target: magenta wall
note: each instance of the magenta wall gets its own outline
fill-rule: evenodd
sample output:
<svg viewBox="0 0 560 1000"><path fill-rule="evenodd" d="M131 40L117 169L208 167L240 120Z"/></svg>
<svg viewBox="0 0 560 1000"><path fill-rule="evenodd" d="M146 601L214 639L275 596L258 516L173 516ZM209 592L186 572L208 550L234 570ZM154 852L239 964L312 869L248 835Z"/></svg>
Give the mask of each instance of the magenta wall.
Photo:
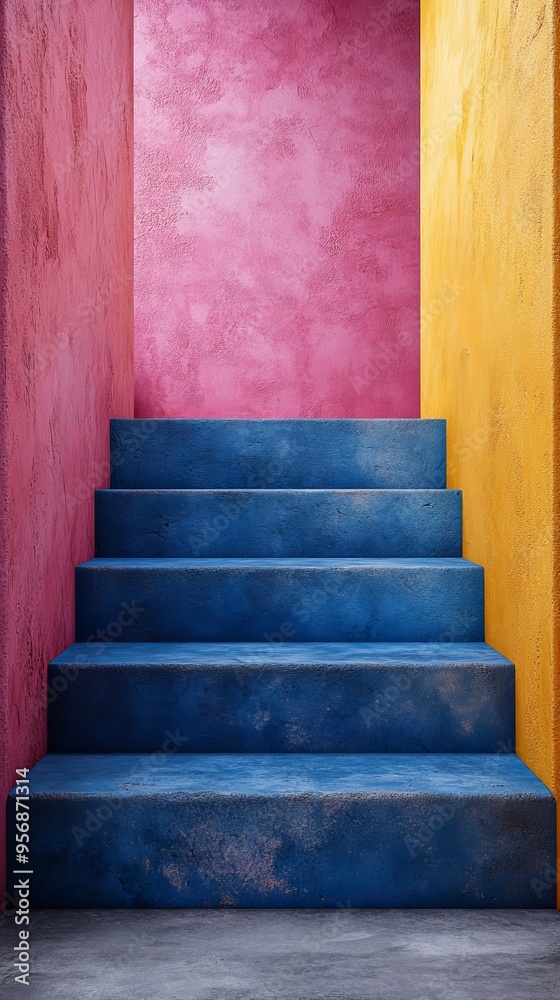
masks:
<svg viewBox="0 0 560 1000"><path fill-rule="evenodd" d="M136 110L136 411L139 416L359 417L419 415L419 0L136 0Z"/></svg>
<svg viewBox="0 0 560 1000"><path fill-rule="evenodd" d="M93 490L108 483L108 422L110 415L130 415L132 408L132 180L131 176L132 0L4 0L2 29L3 75L0 84L3 147L1 225L5 256L0 288L0 362L3 380L0 425L2 492L0 498L0 557L2 565L0 604L0 741L2 800L13 783L15 767L31 766L45 750L46 664L74 638L74 565L92 555ZM4 847L4 808L0 808L1 851Z"/></svg>

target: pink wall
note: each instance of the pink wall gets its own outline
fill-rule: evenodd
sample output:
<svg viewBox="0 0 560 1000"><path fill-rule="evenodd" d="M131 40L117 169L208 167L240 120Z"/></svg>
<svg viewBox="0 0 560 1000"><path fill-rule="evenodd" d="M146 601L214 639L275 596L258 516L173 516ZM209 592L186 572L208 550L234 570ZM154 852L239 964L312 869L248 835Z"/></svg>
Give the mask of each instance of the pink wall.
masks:
<svg viewBox="0 0 560 1000"><path fill-rule="evenodd" d="M0 288L0 344L3 385L0 431L2 488L0 499L0 556L3 570L0 598L0 742L2 798L13 783L15 767L31 766L45 750L46 664L73 639L74 565L92 555L93 489L108 482L108 422L110 415L130 415L132 406L131 189L132 0L4 0L2 25L3 75L0 85L3 141L1 227L5 256Z"/></svg>
<svg viewBox="0 0 560 1000"><path fill-rule="evenodd" d="M139 416L195 416L304 417L417 416L419 412L419 0L155 0L136 0L136 411Z"/></svg>

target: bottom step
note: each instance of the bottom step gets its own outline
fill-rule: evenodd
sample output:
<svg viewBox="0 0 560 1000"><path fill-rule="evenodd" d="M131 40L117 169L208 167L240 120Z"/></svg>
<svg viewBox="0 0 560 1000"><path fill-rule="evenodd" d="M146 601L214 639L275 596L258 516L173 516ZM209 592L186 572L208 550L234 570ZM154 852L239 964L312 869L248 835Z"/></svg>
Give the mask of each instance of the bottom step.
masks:
<svg viewBox="0 0 560 1000"><path fill-rule="evenodd" d="M168 753L159 755L46 755L30 773L34 907L555 907L555 888L546 881L546 873L555 868L555 803L552 794L514 754L363 754L193 755ZM13 824L15 793L11 791L9 844L15 843Z"/></svg>

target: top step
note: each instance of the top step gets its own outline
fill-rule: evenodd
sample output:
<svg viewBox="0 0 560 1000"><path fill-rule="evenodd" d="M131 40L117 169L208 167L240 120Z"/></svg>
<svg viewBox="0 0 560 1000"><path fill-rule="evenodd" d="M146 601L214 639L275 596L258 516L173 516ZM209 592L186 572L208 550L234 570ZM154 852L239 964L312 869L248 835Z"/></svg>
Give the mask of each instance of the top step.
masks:
<svg viewBox="0 0 560 1000"><path fill-rule="evenodd" d="M393 419L112 419L111 424L111 487L115 489L444 489L446 484L445 420Z"/></svg>

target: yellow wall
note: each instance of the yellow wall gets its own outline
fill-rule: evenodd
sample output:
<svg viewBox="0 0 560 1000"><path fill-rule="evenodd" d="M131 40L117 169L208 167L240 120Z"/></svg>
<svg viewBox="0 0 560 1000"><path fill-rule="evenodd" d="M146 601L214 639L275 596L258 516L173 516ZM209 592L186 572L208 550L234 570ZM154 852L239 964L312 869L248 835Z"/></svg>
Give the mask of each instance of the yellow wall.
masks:
<svg viewBox="0 0 560 1000"><path fill-rule="evenodd" d="M556 389L560 361L557 339L558 269L555 237L560 231L555 193L559 183L554 115L560 108L555 62L560 15L556 1L543 0L422 0L422 416L448 418L449 485L464 490L464 555L486 566L486 640L515 661L517 668L517 742L519 754L556 793L560 794L559 745L560 728L558 578L560 529L558 523L559 406Z"/></svg>

